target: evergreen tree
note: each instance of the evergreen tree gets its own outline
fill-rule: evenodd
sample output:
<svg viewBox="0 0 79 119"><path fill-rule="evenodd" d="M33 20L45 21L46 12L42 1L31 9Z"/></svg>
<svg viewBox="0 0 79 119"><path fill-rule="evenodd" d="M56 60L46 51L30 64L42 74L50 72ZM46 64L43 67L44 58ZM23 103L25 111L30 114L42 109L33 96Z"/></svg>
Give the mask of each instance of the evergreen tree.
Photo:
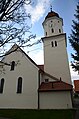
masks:
<svg viewBox="0 0 79 119"><path fill-rule="evenodd" d="M71 45L74 51L75 52L71 54L71 55L73 59L72 63L71 61L72 68L74 68L76 72L77 70L79 73L79 2L78 2L76 10L76 13L74 14L75 18L76 19L72 21L73 23L71 33L69 39Z"/></svg>

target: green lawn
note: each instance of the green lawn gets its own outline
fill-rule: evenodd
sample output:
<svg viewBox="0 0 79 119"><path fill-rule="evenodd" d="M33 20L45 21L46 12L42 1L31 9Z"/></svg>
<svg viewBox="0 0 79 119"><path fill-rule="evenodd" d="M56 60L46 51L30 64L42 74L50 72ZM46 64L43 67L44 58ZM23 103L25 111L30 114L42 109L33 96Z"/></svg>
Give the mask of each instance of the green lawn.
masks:
<svg viewBox="0 0 79 119"><path fill-rule="evenodd" d="M75 110L28 110L24 109L24 110L19 109L21 110L17 109L0 109L0 116L3 117L8 117L14 119L74 119Z"/></svg>

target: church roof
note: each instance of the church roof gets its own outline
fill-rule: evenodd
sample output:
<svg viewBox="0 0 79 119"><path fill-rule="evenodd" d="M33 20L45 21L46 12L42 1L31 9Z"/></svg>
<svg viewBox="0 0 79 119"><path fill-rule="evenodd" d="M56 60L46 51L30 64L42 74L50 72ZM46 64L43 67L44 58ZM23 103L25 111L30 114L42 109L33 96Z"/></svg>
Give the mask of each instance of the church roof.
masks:
<svg viewBox="0 0 79 119"><path fill-rule="evenodd" d="M59 18L59 17L58 13L57 13L53 11L49 12L45 18L46 19L51 17L55 17L55 16Z"/></svg>
<svg viewBox="0 0 79 119"><path fill-rule="evenodd" d="M39 69L42 69L40 70L44 71L44 65L38 65Z"/></svg>
<svg viewBox="0 0 79 119"><path fill-rule="evenodd" d="M74 88L75 92L79 92L79 80L74 80Z"/></svg>
<svg viewBox="0 0 79 119"><path fill-rule="evenodd" d="M40 86L39 91L49 91L62 90L70 90L72 86L71 85L59 80L59 79L49 74L44 71L44 65L37 65L25 52L16 44L15 43L9 51L8 51L6 55L14 52L18 50L18 49L23 53L24 53L27 58L39 69L39 72L44 74L55 80L54 82L47 82L49 83L42 82ZM10 64L5 63L2 61L0 61L0 63L2 63L8 65Z"/></svg>
<svg viewBox="0 0 79 119"><path fill-rule="evenodd" d="M38 68L39 68L37 64L24 52L21 48L20 46L19 46L15 43L8 52L6 52L5 56L6 56L14 52L18 51L18 48L20 52L21 51L33 64ZM9 64L8 64L3 61L5 57L0 61L0 63L2 63L7 65L11 65Z"/></svg>
<svg viewBox="0 0 79 119"><path fill-rule="evenodd" d="M39 91L42 92L55 91L68 91L72 90L72 85L69 84L62 81L55 81L53 82L42 82L39 88Z"/></svg>
<svg viewBox="0 0 79 119"><path fill-rule="evenodd" d="M17 44L14 44L10 50L12 50L12 52L14 52L17 51L19 48L21 52L24 53L25 56L38 68L39 68L38 65L21 48L20 46L17 45ZM14 51L13 51L14 50ZM11 52L11 51L10 52Z"/></svg>

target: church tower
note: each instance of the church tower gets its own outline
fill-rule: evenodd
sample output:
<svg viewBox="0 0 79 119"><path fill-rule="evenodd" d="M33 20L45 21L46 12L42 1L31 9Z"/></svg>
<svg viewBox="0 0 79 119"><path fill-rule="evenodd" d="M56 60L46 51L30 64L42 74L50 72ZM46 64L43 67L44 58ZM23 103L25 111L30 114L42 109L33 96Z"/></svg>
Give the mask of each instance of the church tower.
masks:
<svg viewBox="0 0 79 119"><path fill-rule="evenodd" d="M44 47L44 71L58 78L59 80L61 77L61 80L67 83L71 84L71 80L69 67L67 53L66 49L67 45L66 37L66 33L63 33L63 19L59 17L61 16L57 15L59 14L51 10L45 18L44 23L43 21L44 35L45 37L42 38Z"/></svg>

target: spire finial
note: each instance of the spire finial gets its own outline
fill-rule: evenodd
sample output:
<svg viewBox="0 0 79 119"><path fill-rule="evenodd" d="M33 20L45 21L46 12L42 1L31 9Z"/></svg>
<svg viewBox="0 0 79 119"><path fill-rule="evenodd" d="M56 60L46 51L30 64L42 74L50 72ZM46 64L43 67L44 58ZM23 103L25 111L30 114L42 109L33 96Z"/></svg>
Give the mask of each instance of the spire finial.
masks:
<svg viewBox="0 0 79 119"><path fill-rule="evenodd" d="M50 4L50 10L52 13L52 4Z"/></svg>

